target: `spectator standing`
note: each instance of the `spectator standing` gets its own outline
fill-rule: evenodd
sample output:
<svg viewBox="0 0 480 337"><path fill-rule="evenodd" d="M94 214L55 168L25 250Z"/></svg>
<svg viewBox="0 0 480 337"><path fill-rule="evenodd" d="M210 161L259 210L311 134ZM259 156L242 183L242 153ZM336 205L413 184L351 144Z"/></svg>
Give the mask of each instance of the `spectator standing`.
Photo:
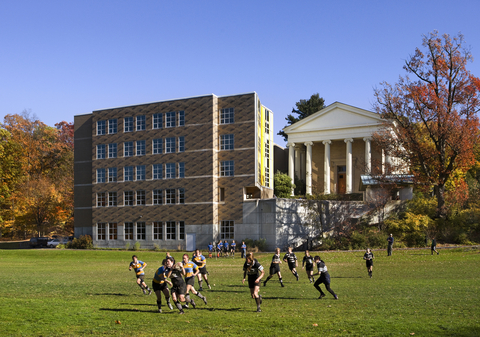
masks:
<svg viewBox="0 0 480 337"><path fill-rule="evenodd" d="M388 256L391 256L392 255L393 245L394 241L393 234L390 234L387 240L388 244L387 253L388 251Z"/></svg>

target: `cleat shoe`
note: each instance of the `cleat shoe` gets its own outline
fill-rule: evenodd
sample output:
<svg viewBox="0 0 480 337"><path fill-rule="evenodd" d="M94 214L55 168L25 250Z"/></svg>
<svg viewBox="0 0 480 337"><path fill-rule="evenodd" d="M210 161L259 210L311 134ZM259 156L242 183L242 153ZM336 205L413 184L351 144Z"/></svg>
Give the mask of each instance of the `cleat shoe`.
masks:
<svg viewBox="0 0 480 337"><path fill-rule="evenodd" d="M261 312L261 309L259 308L257 308L256 312Z"/></svg>
<svg viewBox="0 0 480 337"><path fill-rule="evenodd" d="M338 296L336 295L334 295L335 300L338 300Z"/></svg>
<svg viewBox="0 0 480 337"><path fill-rule="evenodd" d="M266 281L264 281L263 284L264 288L266 285Z"/></svg>
<svg viewBox="0 0 480 337"><path fill-rule="evenodd" d="M178 313L180 314L184 314L184 311L183 310Z"/></svg>
<svg viewBox="0 0 480 337"><path fill-rule="evenodd" d="M152 291L150 288L148 291L148 295L151 295Z"/></svg>
<svg viewBox="0 0 480 337"><path fill-rule="evenodd" d="M205 296L204 295L203 300L205 305L207 305L207 300Z"/></svg>
<svg viewBox="0 0 480 337"><path fill-rule="evenodd" d="M299 280L299 276L297 274L296 276L296 280L298 281Z"/></svg>
<svg viewBox="0 0 480 337"><path fill-rule="evenodd" d="M281 286L281 287L285 287L282 281Z"/></svg>
<svg viewBox="0 0 480 337"><path fill-rule="evenodd" d="M162 313L162 309L158 309L158 313Z"/></svg>
<svg viewBox="0 0 480 337"><path fill-rule="evenodd" d="M167 304L170 310L173 310L173 307L171 303L169 301Z"/></svg>
<svg viewBox="0 0 480 337"><path fill-rule="evenodd" d="M203 288L201 287L197 290L199 291L203 291Z"/></svg>
<svg viewBox="0 0 480 337"><path fill-rule="evenodd" d="M142 289L144 295L146 295L146 293L147 293L145 289Z"/></svg>
<svg viewBox="0 0 480 337"><path fill-rule="evenodd" d="M194 301L192 299L191 302L192 306L195 310L196 309L196 305Z"/></svg>
<svg viewBox="0 0 480 337"><path fill-rule="evenodd" d="M310 283L314 283L313 282L310 278Z"/></svg>
<svg viewBox="0 0 480 337"><path fill-rule="evenodd" d="M318 299L322 299L324 296L325 298L325 294L321 294Z"/></svg>
<svg viewBox="0 0 480 337"><path fill-rule="evenodd" d="M209 287L207 288L212 289L210 285L207 286Z"/></svg>

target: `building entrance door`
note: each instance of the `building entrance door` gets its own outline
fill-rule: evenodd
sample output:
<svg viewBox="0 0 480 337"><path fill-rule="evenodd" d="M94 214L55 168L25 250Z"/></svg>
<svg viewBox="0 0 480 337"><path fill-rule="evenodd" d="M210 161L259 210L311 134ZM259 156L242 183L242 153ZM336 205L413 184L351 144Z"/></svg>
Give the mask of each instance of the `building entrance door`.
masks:
<svg viewBox="0 0 480 337"><path fill-rule="evenodd" d="M186 251L195 251L196 247L196 233L186 233Z"/></svg>
<svg viewBox="0 0 480 337"><path fill-rule="evenodd" d="M338 166L337 169L337 193L340 194L345 194L346 192L346 166Z"/></svg>

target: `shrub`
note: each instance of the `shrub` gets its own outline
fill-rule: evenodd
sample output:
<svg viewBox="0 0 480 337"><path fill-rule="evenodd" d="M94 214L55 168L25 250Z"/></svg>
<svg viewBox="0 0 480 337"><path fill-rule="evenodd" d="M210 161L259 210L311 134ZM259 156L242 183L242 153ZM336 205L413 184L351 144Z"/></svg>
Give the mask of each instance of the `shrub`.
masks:
<svg viewBox="0 0 480 337"><path fill-rule="evenodd" d="M127 252L130 248L130 242L126 242L125 245L125 250L127 250Z"/></svg>
<svg viewBox="0 0 480 337"><path fill-rule="evenodd" d="M136 251L140 250L141 244L141 243L137 241L137 242L134 243L133 250Z"/></svg>
<svg viewBox="0 0 480 337"><path fill-rule="evenodd" d="M244 241L247 247L253 248L257 248L258 251L266 251L267 248L266 239L262 238L258 239L260 240L255 240L247 238L241 241Z"/></svg>
<svg viewBox="0 0 480 337"><path fill-rule="evenodd" d="M274 176L274 192L277 197L282 198L286 198L290 197L291 191L295 186L292 182L291 178L286 174L279 171L277 171Z"/></svg>
<svg viewBox="0 0 480 337"><path fill-rule="evenodd" d="M76 249L93 249L93 243L92 239L90 235L85 235L78 238L73 238L75 239L67 244L67 248Z"/></svg>

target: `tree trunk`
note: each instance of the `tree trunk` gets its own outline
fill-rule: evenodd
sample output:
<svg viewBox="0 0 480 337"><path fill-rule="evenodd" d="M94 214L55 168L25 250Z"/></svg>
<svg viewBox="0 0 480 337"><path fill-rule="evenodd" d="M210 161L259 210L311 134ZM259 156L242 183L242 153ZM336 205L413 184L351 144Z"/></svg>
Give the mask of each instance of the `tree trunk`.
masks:
<svg viewBox="0 0 480 337"><path fill-rule="evenodd" d="M436 217L441 218L446 218L447 212L446 206L445 203L445 186L446 185L442 184L441 185L437 185L435 188L436 192L437 202Z"/></svg>

